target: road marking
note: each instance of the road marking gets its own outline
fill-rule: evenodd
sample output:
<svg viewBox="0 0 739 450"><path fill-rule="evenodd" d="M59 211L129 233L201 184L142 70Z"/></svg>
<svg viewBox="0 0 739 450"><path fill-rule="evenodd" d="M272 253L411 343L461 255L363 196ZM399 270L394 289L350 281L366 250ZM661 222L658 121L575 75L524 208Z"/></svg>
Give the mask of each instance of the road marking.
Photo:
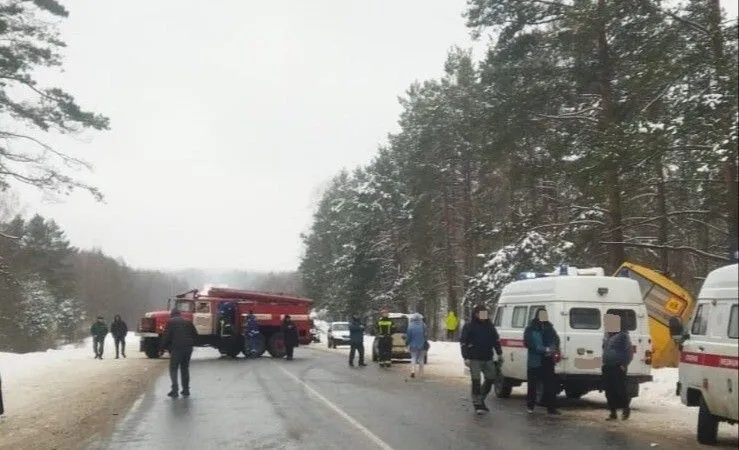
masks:
<svg viewBox="0 0 739 450"><path fill-rule="evenodd" d="M381 448L387 450L393 450L393 448L351 416L336 405L300 379L281 366L277 365L277 367L296 382L301 385L310 393L344 419L349 423L355 427L375 443Z"/></svg>

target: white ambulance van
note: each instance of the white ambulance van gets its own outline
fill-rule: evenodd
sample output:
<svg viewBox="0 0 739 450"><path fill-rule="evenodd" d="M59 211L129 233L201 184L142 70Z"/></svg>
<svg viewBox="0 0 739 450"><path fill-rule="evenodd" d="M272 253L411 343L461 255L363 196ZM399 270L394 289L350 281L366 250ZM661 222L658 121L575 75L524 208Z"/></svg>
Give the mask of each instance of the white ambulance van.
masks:
<svg viewBox="0 0 739 450"><path fill-rule="evenodd" d="M739 275L737 263L714 270L707 276L701 289L689 327L689 332L685 334L679 321L671 322L671 333L681 348L677 392L685 406L699 406L697 426L697 441L703 444L716 443L719 421L735 424L739 421L739 326Z"/></svg>
<svg viewBox="0 0 739 450"><path fill-rule="evenodd" d="M629 393L632 397L637 397L640 383L651 381L651 342L646 308L637 281L621 277L604 276L602 268L579 269L571 267L556 273L512 282L503 289L495 311L494 322L500 336L503 353L502 375L494 387L496 395L501 398L508 397L513 388L527 381L527 349L524 344L524 331L539 309L545 309L552 324L560 338L560 360L554 368L559 381L558 393L564 390L568 398L578 398L591 390L601 390L602 342L604 335L603 315L608 314L618 314L629 332L634 356L627 373ZM542 389L537 389L537 402L541 402Z"/></svg>

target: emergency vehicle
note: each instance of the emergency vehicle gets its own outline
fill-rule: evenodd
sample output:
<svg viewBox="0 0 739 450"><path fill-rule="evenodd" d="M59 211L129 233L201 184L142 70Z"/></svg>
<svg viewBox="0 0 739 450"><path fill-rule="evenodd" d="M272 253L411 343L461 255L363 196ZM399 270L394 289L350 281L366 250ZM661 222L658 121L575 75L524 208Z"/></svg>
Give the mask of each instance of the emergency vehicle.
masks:
<svg viewBox="0 0 739 450"><path fill-rule="evenodd" d="M285 355L284 339L280 330L285 315L290 315L291 319L298 329L299 343L303 345L310 344L313 338L310 331L314 324L309 317L312 300L287 295L212 287L202 293L195 289L176 296L173 307L180 311L183 318L193 322L198 334L195 345L212 347L218 349L222 355L234 357L245 351L243 330L248 312L253 311L259 325L259 334L256 340L257 356L261 356L266 350L272 357L281 358ZM160 342L166 324L170 317L171 300L169 300L166 311L149 312L141 319L138 325L137 335L141 337L140 350L150 358L157 358L163 354L160 348Z"/></svg>
<svg viewBox="0 0 739 450"><path fill-rule="evenodd" d="M739 275L737 263L713 270L706 278L699 294L694 314L690 323L689 333L685 333L679 320L672 321L671 326L673 337L681 347L681 354L679 368L679 379L676 392L685 406L698 406L697 441L703 444L712 444L716 442L719 422L735 424L739 421L739 331Z"/></svg>
<svg viewBox="0 0 739 450"><path fill-rule="evenodd" d="M651 369L651 344L647 312L637 282L628 278L605 276L602 268L580 269L565 266L558 271L546 274L525 273L520 280L508 284L502 291L494 316L494 322L499 334L504 357L500 375L493 389L499 398L509 397L513 388L527 381L527 349L524 343L524 331L540 308L546 310L550 321L560 338L560 353L556 357L555 373L558 379L557 394L563 390L568 398L578 398L590 391L603 389L601 378L602 356L602 342L604 335L603 315L608 314L618 314L630 335L634 357L627 371L629 394L633 397L638 396L639 384L652 380ZM537 402L541 402L542 389L537 389Z"/></svg>

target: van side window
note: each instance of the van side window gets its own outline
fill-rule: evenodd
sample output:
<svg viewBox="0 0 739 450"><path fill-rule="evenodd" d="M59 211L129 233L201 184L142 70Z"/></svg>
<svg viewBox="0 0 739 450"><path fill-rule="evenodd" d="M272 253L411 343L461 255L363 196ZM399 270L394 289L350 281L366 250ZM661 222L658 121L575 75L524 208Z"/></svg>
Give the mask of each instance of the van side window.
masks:
<svg viewBox="0 0 739 450"><path fill-rule="evenodd" d="M705 335L707 330L707 317L708 313L706 310L709 308L703 308L707 305L704 302L703 304L699 304L696 310L695 317L691 330L691 335Z"/></svg>
<svg viewBox="0 0 739 450"><path fill-rule="evenodd" d="M729 338L735 339L739 339L739 305L736 304L731 306L729 322L727 333Z"/></svg>
<svg viewBox="0 0 739 450"><path fill-rule="evenodd" d="M599 309L591 308L570 308L569 321L571 329L579 329L596 330L601 327L601 313Z"/></svg>
<svg viewBox="0 0 739 450"><path fill-rule="evenodd" d="M605 314L610 314L617 315L621 317L622 328L628 331L632 331L636 330L637 326L636 314L634 310L628 309L608 309Z"/></svg>
<svg viewBox="0 0 739 450"><path fill-rule="evenodd" d="M493 322L494 326L499 327L501 326L503 313L503 307L499 305L496 309L495 317Z"/></svg>
<svg viewBox="0 0 739 450"><path fill-rule="evenodd" d="M526 326L526 322L527 306L517 306L513 308L512 323L512 328L523 328Z"/></svg>
<svg viewBox="0 0 739 450"><path fill-rule="evenodd" d="M536 313L539 309L543 309L546 310L545 306L543 305L534 305L529 308L528 321L527 323L534 319L534 317Z"/></svg>

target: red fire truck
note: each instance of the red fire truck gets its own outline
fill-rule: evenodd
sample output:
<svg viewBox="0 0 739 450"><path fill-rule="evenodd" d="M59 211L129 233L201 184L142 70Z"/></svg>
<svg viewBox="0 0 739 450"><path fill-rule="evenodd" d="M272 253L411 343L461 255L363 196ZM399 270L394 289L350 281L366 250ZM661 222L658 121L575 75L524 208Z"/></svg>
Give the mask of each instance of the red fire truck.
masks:
<svg viewBox="0 0 739 450"><path fill-rule="evenodd" d="M272 357L281 358L285 355L284 341L280 328L285 315L289 315L298 329L300 345L306 345L312 342L311 329L313 325L309 315L312 300L287 295L220 288L209 288L207 292L202 293L197 290L192 290L175 296L173 307L171 298L168 302L167 310L146 313L138 325L137 335L141 337L140 350L150 358L157 358L163 354L160 348L160 340L167 321L170 317L170 308L175 308L181 312L182 317L193 322L198 333L196 346L208 346L218 349L222 355L235 357L244 351L243 327L245 323L245 316L252 310L259 324L260 333L257 339L257 355L261 356L266 350Z"/></svg>

